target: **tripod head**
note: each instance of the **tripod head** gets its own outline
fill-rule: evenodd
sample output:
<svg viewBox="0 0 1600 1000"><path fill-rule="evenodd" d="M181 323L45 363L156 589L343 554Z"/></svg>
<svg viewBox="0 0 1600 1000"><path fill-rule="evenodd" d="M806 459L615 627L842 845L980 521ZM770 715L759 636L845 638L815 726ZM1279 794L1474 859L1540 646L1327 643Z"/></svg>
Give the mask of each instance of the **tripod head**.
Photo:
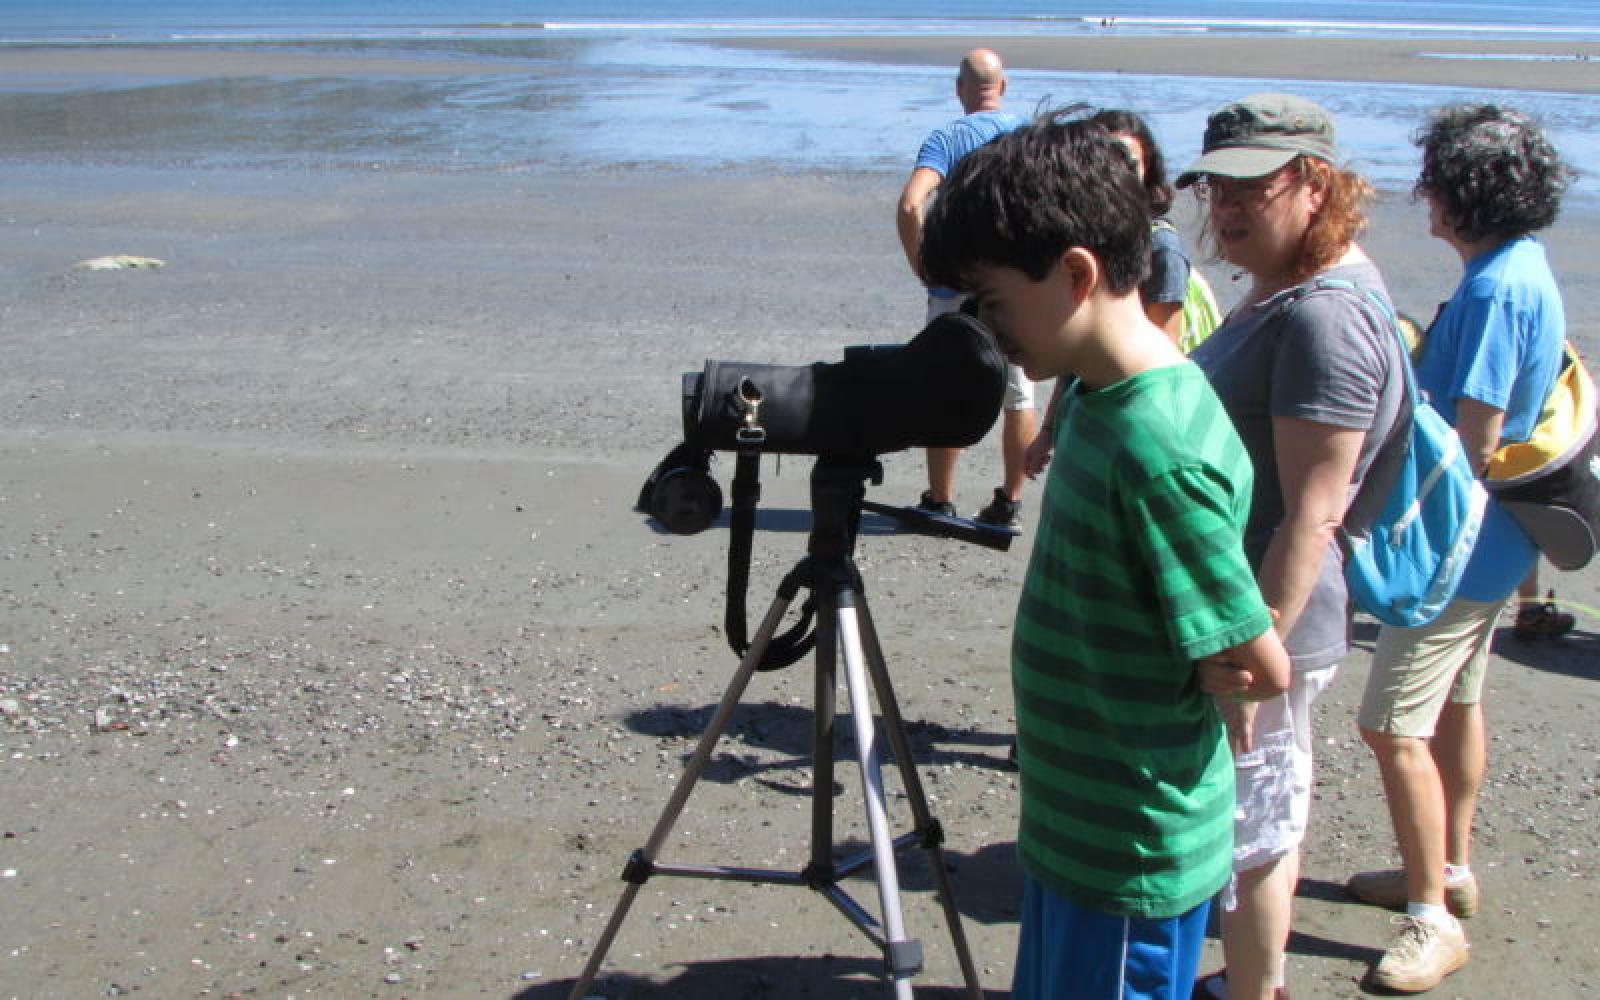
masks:
<svg viewBox="0 0 1600 1000"><path fill-rule="evenodd" d="M791 601L801 587L813 591L845 585L860 591L861 581L853 556L863 510L886 516L913 533L959 540L1003 551L1009 548L1015 532L957 517L865 501L866 485L882 483L882 464L875 458L820 456L810 474L812 522L807 549L808 555L786 576L779 589L780 595ZM756 503L759 499L759 452L740 453L732 490L734 501L731 516L724 626L730 647L741 659L748 651L746 599ZM773 639L756 669L766 671L786 667L808 654L814 645L814 598L808 597L801 607L801 620L787 632Z"/></svg>

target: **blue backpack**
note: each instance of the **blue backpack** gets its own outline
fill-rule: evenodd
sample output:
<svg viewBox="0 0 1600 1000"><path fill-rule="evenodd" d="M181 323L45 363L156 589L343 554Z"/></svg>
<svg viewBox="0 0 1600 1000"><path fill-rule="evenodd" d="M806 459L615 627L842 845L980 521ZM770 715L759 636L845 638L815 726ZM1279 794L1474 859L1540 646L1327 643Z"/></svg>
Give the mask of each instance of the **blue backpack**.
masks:
<svg viewBox="0 0 1600 1000"><path fill-rule="evenodd" d="M1412 628L1432 622L1454 597L1475 545L1487 497L1457 434L1417 388L1407 345L1391 307L1378 296L1337 279L1319 279L1318 287L1346 289L1376 308L1386 327L1395 333L1398 363L1404 374L1407 400L1345 515L1340 537L1345 556L1344 574L1350 596L1357 606L1387 625Z"/></svg>

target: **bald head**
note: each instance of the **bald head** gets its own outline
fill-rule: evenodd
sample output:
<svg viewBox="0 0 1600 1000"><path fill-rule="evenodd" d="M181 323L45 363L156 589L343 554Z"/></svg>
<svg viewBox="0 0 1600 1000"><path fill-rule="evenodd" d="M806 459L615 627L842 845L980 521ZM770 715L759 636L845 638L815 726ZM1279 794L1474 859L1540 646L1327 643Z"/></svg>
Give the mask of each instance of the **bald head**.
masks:
<svg viewBox="0 0 1600 1000"><path fill-rule="evenodd" d="M967 113L999 109L1006 87L1006 80L1003 64L998 54L991 49L979 48L967 53L961 61L957 79L957 95Z"/></svg>

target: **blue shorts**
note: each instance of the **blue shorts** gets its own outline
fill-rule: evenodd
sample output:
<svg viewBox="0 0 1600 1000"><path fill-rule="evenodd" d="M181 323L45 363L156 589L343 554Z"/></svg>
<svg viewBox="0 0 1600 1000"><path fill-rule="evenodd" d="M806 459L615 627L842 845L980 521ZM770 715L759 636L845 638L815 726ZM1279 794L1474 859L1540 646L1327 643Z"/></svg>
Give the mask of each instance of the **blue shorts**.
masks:
<svg viewBox="0 0 1600 1000"><path fill-rule="evenodd" d="M1131 918L1076 906L1027 876L1012 994L1013 1000L1185 1000L1191 996L1204 943L1210 900L1177 917L1161 919Z"/></svg>

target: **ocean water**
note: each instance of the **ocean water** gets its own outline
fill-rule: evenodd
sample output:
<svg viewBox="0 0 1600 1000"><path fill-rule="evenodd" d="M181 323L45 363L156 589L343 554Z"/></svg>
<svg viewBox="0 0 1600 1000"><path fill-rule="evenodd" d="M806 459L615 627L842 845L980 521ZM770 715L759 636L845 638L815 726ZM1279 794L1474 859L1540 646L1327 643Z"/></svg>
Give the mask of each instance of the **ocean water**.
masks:
<svg viewBox="0 0 1600 1000"><path fill-rule="evenodd" d="M1600 12L1594 4L1322 2L1106 0L1080 5L1013 0L974 15L971 3L832 0L796 5L765 1L508 2L504 0L154 0L136 5L109 0L0 0L0 162L442 170L593 169L632 164L677 169L903 171L926 129L957 112L950 91L951 67L905 67L717 47L705 40L738 35L1008 35L1201 32L1473 38L1600 39ZM1491 89L1012 71L1012 108L1077 101L1136 109L1148 115L1172 163L1194 156L1207 111L1252 89L1288 88L1326 104L1337 115L1346 154L1381 186L1405 187L1416 169L1409 137L1430 109L1449 102L1508 98ZM1569 160L1580 167L1600 159L1600 102L1590 95L1517 93L1507 99L1540 115ZM327 75L265 70L259 77L219 76L189 60L194 54L220 51L335 58ZM66 73L5 71L6 53L85 53L106 68ZM129 49L173 54L171 71L118 72ZM1600 198L1600 184L1585 173L1574 193ZM427 73L394 71L394 59L436 67Z"/></svg>

